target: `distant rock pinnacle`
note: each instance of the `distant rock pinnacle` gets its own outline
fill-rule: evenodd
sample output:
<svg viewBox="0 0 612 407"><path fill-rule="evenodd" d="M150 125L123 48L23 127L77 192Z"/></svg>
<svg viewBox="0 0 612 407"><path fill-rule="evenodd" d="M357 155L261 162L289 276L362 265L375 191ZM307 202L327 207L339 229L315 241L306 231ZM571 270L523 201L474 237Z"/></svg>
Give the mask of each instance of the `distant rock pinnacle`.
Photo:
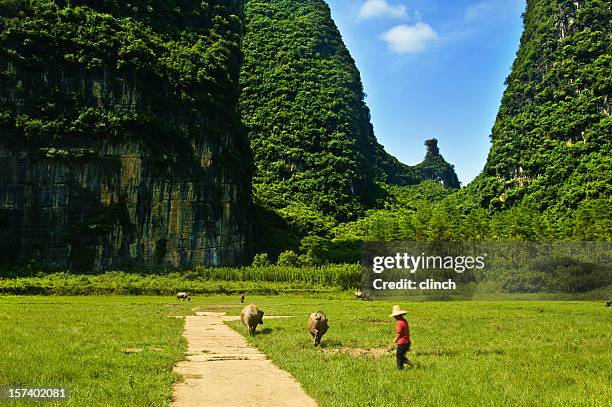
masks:
<svg viewBox="0 0 612 407"><path fill-rule="evenodd" d="M438 141L436 138L432 138L425 141L425 146L427 147L427 151L426 155L429 156L436 156L440 155L439 149L437 143L438 145Z"/></svg>

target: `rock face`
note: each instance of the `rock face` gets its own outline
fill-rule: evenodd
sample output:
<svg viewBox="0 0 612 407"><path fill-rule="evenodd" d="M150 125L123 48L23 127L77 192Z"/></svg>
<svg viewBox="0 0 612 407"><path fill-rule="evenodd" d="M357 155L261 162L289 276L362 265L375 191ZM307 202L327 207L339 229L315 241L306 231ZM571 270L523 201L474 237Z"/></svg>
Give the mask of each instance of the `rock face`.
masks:
<svg viewBox="0 0 612 407"><path fill-rule="evenodd" d="M460 188L460 183L452 165L447 162L440 153L438 146L438 140L434 138L425 141L425 145L427 149L426 155L424 161L414 167L417 173L424 179L429 179L437 181L446 187L453 188Z"/></svg>
<svg viewBox="0 0 612 407"><path fill-rule="evenodd" d="M196 264L239 264L243 259L248 230L247 219L250 202L250 164L248 143L238 116L239 25L234 24L241 9L241 2L221 2L212 12L196 14L200 20L186 19L171 30L166 27L152 29L119 12L104 18L96 9L72 10L69 6L43 11L22 7L20 15L0 17L6 28L0 37L0 253L3 261L34 261L56 267L84 270L103 269L133 265L185 267ZM42 33L63 23L66 38L51 38L45 48L48 55L36 55L28 46L40 39L23 40L26 14L34 16L30 22ZM105 27L111 31L113 40L125 36L127 43L135 44L134 36L142 35L138 50L126 51L102 41ZM80 35L96 17L104 19L94 23L100 35L87 41L100 44L92 50L86 48ZM203 64L213 45L223 47L216 60ZM128 60L142 65L122 68L122 52L135 52ZM225 35L220 39L207 34L211 27ZM197 54L198 43L203 43L205 50ZM70 29L84 28L70 36ZM179 61L182 72L173 71ZM172 33L177 26L181 35Z"/></svg>
<svg viewBox="0 0 612 407"><path fill-rule="evenodd" d="M52 266L80 269L105 269L132 264L183 266L195 264L235 264L240 262L245 242L245 204L248 198L244 186L223 174L223 169L203 167L181 175L167 171L160 172L156 160L147 154L145 145L125 143L103 145L99 155L84 159L71 159L39 157L27 152L4 149L0 150L0 194L2 230L0 234L0 250L6 259L16 261L32 260Z"/></svg>

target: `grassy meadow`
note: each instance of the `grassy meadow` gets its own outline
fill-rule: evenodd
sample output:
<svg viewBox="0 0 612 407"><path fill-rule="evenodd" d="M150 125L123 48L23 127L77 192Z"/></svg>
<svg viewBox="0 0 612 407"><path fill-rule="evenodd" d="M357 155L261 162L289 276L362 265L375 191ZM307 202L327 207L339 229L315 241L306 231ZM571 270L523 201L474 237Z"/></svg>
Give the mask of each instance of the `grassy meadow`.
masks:
<svg viewBox="0 0 612 407"><path fill-rule="evenodd" d="M388 316L393 303L381 301L365 302L352 300L349 292L264 296L247 295L247 302L255 302L269 315L291 315L286 319L267 319L255 337L247 339L265 353L277 365L293 374L307 392L323 406L500 406L607 406L612 404L612 308L605 308L601 302L507 301L435 302L401 303L407 311L413 338L413 348L409 354L417 368L400 372L395 370L394 355L386 351L393 337L393 321ZM222 310L236 316L242 307L236 295L197 295L189 302L178 302L172 297L114 296L64 297L0 296L0 386L66 386L71 390L69 402L53 402L48 405L101 406L164 406L170 403L173 381L181 379L172 373L172 366L184 357L185 343L181 336L183 320L174 317L191 314L195 310ZM323 348L314 348L305 327L308 314L318 310L326 312L330 322L330 331L323 338ZM231 322L231 326L242 334L247 334L239 322Z"/></svg>
<svg viewBox="0 0 612 407"><path fill-rule="evenodd" d="M282 368L288 370L322 406L474 406L612 406L612 310L597 302L434 302L404 303L412 329L413 347L408 357L417 364L414 370L396 371L394 353L384 353L394 336L392 319L388 317L393 303L327 299L280 297L258 299L261 309L272 315L295 315L295 318L266 320L261 334L248 339ZM323 349L314 348L305 327L308 314L317 310L326 311L331 329L323 339ZM231 326L245 335L245 331L238 322Z"/></svg>
<svg viewBox="0 0 612 407"><path fill-rule="evenodd" d="M187 345L181 335L184 320L173 317L189 312L189 306L167 297L104 297L100 296L82 297L42 297L22 296L18 297L0 296L0 386L53 387L68 387L70 400L49 402L44 405L79 406L168 406L172 393L172 383L179 378L172 371L174 364L182 358ZM21 401L10 405L39 405L40 403Z"/></svg>

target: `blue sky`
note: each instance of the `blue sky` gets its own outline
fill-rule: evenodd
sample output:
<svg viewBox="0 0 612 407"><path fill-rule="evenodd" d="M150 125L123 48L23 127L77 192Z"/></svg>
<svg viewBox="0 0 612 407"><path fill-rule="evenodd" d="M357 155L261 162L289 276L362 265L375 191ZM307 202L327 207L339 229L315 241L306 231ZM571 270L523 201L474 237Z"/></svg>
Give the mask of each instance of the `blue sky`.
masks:
<svg viewBox="0 0 612 407"><path fill-rule="evenodd" d="M424 139L438 138L441 152L447 160L454 165L461 182L465 185L482 171L490 146L489 135L497 113L504 88L504 81L509 73L517 49L522 28L521 14L525 6L524 0L328 0L333 16L352 55L356 61L362 76L376 136L389 152L406 164L417 164L425 155Z"/></svg>

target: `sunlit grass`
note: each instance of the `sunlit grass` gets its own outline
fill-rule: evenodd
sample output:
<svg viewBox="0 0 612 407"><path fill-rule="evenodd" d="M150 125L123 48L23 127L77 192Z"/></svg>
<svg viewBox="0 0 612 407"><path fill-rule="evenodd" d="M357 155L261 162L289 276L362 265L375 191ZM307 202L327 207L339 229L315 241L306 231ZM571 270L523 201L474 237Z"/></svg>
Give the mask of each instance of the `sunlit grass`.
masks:
<svg viewBox="0 0 612 407"><path fill-rule="evenodd" d="M609 406L612 401L612 310L599 302L478 302L435 302L401 303L407 309L413 337L413 348L409 355L417 366L414 370L396 371L393 353L375 356L353 356L350 349L379 349L387 347L393 338L393 321L388 317L392 302L363 302L350 299L350 292L333 294L258 296L247 295L246 303L254 302L269 315L291 315L286 319L268 319L257 329L262 333L248 340L268 355L274 363L292 373L310 395L323 406L541 406ZM237 316L243 306L236 295L196 296L190 302L179 302L172 297L0 297L0 386L64 386L70 389L71 401L48 404L67 406L162 406L170 403L173 382L178 379L172 372L173 365L184 357L185 343L181 336L182 320L174 317L190 314L196 309L221 310ZM323 310L330 320L330 329L323 339L323 348L314 348L306 327L308 313ZM230 325L242 334L247 333L238 321ZM127 347L143 351L126 354Z"/></svg>
<svg viewBox="0 0 612 407"><path fill-rule="evenodd" d="M185 343L181 335L183 321L172 316L188 313L188 305L164 306L172 303L173 298L131 297L0 297L0 386L44 387L49 386L68 387L70 400L51 403L64 406L162 406L170 403L172 383L179 378L172 371L174 364L183 358ZM125 353L130 348L136 352Z"/></svg>
<svg viewBox="0 0 612 407"><path fill-rule="evenodd" d="M393 337L393 321L388 317L392 303L305 299L288 297L260 298L258 305L269 314L296 315L295 319L267 319L264 333L248 339L268 355L277 365L291 372L322 406L452 406L535 406L544 405L567 406L608 406L612 404L612 313L599 302L497 302L405 303L413 337L413 348L409 355L417 366L414 370L396 371L393 353L380 357L351 355L347 353L328 351L336 349L388 347ZM306 330L307 314L317 310L325 311L330 321L330 330L323 340L326 353L314 347ZM237 321L231 325L241 333L245 333Z"/></svg>

